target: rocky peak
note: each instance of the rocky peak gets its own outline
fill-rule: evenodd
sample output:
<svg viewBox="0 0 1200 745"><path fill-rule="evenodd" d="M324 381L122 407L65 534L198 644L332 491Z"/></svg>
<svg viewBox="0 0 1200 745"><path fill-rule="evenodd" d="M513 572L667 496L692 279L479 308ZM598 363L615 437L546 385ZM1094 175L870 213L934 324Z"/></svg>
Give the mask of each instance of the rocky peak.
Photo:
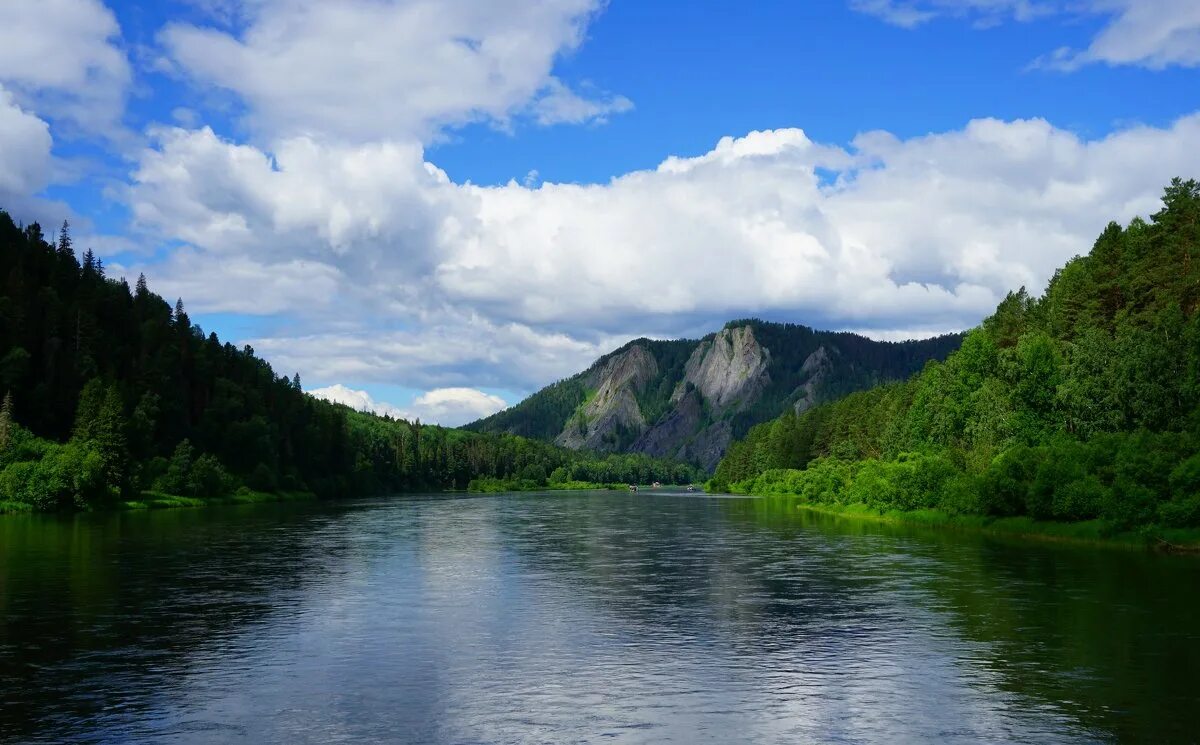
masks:
<svg viewBox="0 0 1200 745"><path fill-rule="evenodd" d="M675 391L673 398L680 399L686 391L686 384L691 383L711 405L719 409L743 408L754 400L770 380L767 370L770 363L770 352L758 343L752 327L748 326L721 329L711 340L704 340L694 351L686 364L684 378Z"/></svg>
<svg viewBox="0 0 1200 745"><path fill-rule="evenodd" d="M586 448L601 451L615 450L621 435L639 434L645 430L647 425L637 402L637 395L660 373L657 361L646 347L634 345L608 359L589 378L589 382L596 386L594 394L583 408L568 421L563 431L555 440L558 444L575 449Z"/></svg>

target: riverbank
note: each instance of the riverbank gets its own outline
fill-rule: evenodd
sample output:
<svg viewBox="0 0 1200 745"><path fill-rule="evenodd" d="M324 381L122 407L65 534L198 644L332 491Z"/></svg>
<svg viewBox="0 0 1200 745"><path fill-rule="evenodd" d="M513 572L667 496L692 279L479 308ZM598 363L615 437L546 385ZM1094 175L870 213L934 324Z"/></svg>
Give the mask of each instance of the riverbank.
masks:
<svg viewBox="0 0 1200 745"><path fill-rule="evenodd" d="M122 500L108 506L94 508L87 511L125 511L191 508L221 505L250 504L281 502L311 501L318 498L313 492L297 491L270 493L242 488L232 494L222 497L207 498L193 497L149 491L143 492L140 498L131 500ZM31 514L37 512L32 504L9 501L0 501L0 514Z"/></svg>
<svg viewBox="0 0 1200 745"><path fill-rule="evenodd" d="M623 491L628 489L629 485L625 483L610 483L575 481L543 484L530 480L509 480L486 478L488 479L474 479L468 484L467 492L472 493L532 492L537 491L573 491L612 490ZM661 488L686 488L686 485L665 486ZM650 485L642 485L642 488L650 489Z"/></svg>
<svg viewBox="0 0 1200 745"><path fill-rule="evenodd" d="M769 495L750 495L790 502L798 509L838 517L882 523L909 525L980 533L1026 539L1063 542L1141 550L1153 550L1184 553L1200 553L1200 529L1177 529L1150 527L1135 531L1119 531L1102 519L1070 523L1034 520L1026 516L1001 518L973 515L953 515L939 510L927 509L910 511L892 510L882 512L863 503L836 505L807 503L791 496Z"/></svg>

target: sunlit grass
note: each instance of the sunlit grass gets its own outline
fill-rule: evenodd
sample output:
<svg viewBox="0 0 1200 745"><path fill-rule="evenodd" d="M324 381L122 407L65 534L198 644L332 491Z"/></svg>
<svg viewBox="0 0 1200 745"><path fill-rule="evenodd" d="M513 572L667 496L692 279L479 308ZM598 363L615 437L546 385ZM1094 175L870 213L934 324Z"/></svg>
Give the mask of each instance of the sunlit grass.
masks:
<svg viewBox="0 0 1200 745"><path fill-rule="evenodd" d="M143 491L139 499L119 502L116 508L124 510L168 509L175 508L200 507L212 505L245 504L302 501L315 500L315 494L301 491L270 493L251 490L243 487L233 494L224 497L208 498L191 497L152 491Z"/></svg>
<svg viewBox="0 0 1200 745"><path fill-rule="evenodd" d="M862 503L843 505L814 504L796 501L796 508L829 515L880 522L972 531L1026 538L1122 546L1136 548L1180 549L1189 551L1200 550L1200 529L1175 529L1151 527L1136 531L1116 531L1110 523L1100 519L1077 522L1038 521L1026 516L997 518L977 515L952 515L941 510L925 509L910 511L891 510L881 511Z"/></svg>

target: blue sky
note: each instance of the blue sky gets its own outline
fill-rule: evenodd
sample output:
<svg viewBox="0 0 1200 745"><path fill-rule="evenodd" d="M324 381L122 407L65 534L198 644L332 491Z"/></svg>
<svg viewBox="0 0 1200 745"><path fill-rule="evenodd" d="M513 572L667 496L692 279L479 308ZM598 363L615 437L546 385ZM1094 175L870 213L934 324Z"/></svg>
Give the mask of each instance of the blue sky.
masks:
<svg viewBox="0 0 1200 745"><path fill-rule="evenodd" d="M0 203L22 220L73 221L78 246L94 246L114 273L146 273L154 290L183 298L196 322L238 343L251 343L283 372L299 371L309 389L355 404L456 424L514 401L634 336L700 335L732 317L754 315L893 338L931 334L976 324L1008 289L1024 284L1039 290L1056 266L1084 251L1107 221L1147 213L1170 176L1200 173L1200 11L1192 0L856 0L801 3L665 2L392 0L316 4L294 0L15 0L0 8L0 175Z"/></svg>

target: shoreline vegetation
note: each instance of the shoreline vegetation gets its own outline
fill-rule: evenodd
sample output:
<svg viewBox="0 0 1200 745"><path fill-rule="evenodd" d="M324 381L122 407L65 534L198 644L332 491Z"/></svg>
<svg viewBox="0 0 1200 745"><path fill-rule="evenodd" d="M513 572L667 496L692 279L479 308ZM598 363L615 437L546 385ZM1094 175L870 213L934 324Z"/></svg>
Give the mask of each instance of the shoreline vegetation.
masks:
<svg viewBox="0 0 1200 745"><path fill-rule="evenodd" d="M982 528L988 531L1146 544L1180 552L1194 549L1200 532L1200 183L1175 179L1164 191L1163 208L1146 220L1135 218L1126 227L1110 222L1088 255L1076 257L1056 272L1041 298L1028 295L1024 288L1008 294L990 317L966 335L959 350L905 382L887 384L757 426L727 451L708 488L752 495L789 496L820 509L887 515L910 522Z"/></svg>
<svg viewBox="0 0 1200 745"><path fill-rule="evenodd" d="M880 510L863 503L836 505L807 503L793 495L729 493L782 503L787 507L842 519L960 532L1043 542L1053 542L1132 550L1145 550L1181 554L1200 554L1200 528L1144 528L1139 530L1121 531L1109 522L1099 519L1079 522L1041 521L1026 516L1006 517L991 517L983 515L956 515L937 509L901 510Z"/></svg>

